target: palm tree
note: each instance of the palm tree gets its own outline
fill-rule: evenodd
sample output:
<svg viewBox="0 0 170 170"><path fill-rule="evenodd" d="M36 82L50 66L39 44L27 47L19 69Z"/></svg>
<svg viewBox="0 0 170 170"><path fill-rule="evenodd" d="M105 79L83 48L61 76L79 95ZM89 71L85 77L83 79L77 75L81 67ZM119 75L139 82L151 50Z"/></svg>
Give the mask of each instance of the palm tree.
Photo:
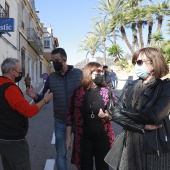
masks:
<svg viewBox="0 0 170 170"><path fill-rule="evenodd" d="M164 56L166 61L168 62L166 63L170 63L170 54L169 56L170 52L170 40L166 40L168 41L164 41L161 45L161 48L160 48Z"/></svg>
<svg viewBox="0 0 170 170"><path fill-rule="evenodd" d="M112 30L108 29L108 27L109 23L104 20L102 21L101 21L97 23L93 27L94 32L91 34L93 34L101 39L101 40L103 47L103 51L104 65L106 64L106 46L105 41L106 43L106 38L110 35L111 31Z"/></svg>
<svg viewBox="0 0 170 170"><path fill-rule="evenodd" d="M126 32L124 27L129 27L130 25L129 19L127 13L128 12L119 12L117 15L113 16L112 20L110 22L110 28L112 29L116 29L114 28L118 27L121 33L123 39L126 43L132 54L134 53L134 50L127 37Z"/></svg>
<svg viewBox="0 0 170 170"><path fill-rule="evenodd" d="M149 46L151 42L152 29L153 27L154 19L151 12L150 11L150 7L147 6L146 9L146 15L145 16L147 20L148 26L148 33L147 42L147 46Z"/></svg>
<svg viewBox="0 0 170 170"><path fill-rule="evenodd" d="M96 16L93 20L102 16L106 17L107 16L109 21L110 20L111 20L113 16L117 14L118 12L122 10L122 5L124 4L124 0L106 0L106 2L102 0L99 0L99 4L100 2L101 7L96 7L95 9L99 10L101 12L100 15L99 14L97 18ZM116 34L117 30L115 29L113 29L113 34L114 44L116 44L116 36L117 36Z"/></svg>
<svg viewBox="0 0 170 170"><path fill-rule="evenodd" d="M122 59L123 58L122 55L124 52L119 45L114 44L113 46L112 44L112 47L108 49L108 55L114 57L116 61L117 58L118 59Z"/></svg>
<svg viewBox="0 0 170 170"><path fill-rule="evenodd" d="M138 6L139 8L140 4L143 0L126 0L127 6L133 8L133 7L137 7Z"/></svg>
<svg viewBox="0 0 170 170"><path fill-rule="evenodd" d="M162 27L163 17L166 15L170 15L170 9L169 0L166 1L157 3L152 3L154 4L150 7L150 11L155 15L156 15L158 21L157 30L158 31L160 31Z"/></svg>
<svg viewBox="0 0 170 170"><path fill-rule="evenodd" d="M151 40L152 46L156 46L159 47L163 41L164 40L163 35L161 31L157 31L157 32L151 35Z"/></svg>
<svg viewBox="0 0 170 170"><path fill-rule="evenodd" d="M146 0L146 1L151 2L151 6L144 5L146 6L141 6L141 2L145 0L126 0L124 1L120 0L98 0L101 5L100 7L96 8L97 9L101 11L101 14L105 14L104 16L108 18L109 17L110 24L112 31L116 29L117 28L119 29L123 38L131 52L132 54L134 51L135 47L135 45L137 49L140 43L140 48L141 47L144 47L144 42L143 37L146 36L142 34L142 32L144 24L148 24L148 30L147 45L149 45L151 41L152 29L154 21L154 17L156 16L158 20L158 29L156 30L161 30L162 24L162 20L165 15L170 15L170 11L169 2L170 0L165 0L164 2L160 3L154 3L150 0ZM130 27L131 25L133 35L133 39L132 46L130 43L126 34L126 30L125 29ZM138 38L137 33L139 34L139 38L140 42L139 44L138 42ZM114 5L114 4L117 4L116 9ZM152 42L153 44L153 40L152 38Z"/></svg>
<svg viewBox="0 0 170 170"><path fill-rule="evenodd" d="M146 12L145 7L135 7L131 10L130 11L128 15L129 17L129 21L133 23L136 23L137 25L138 30L139 32L140 48L143 48L144 47L143 34L143 25L146 25L147 23L146 18L145 20Z"/></svg>
<svg viewBox="0 0 170 170"><path fill-rule="evenodd" d="M170 34L170 20L168 20L167 25L169 28L167 30L167 34Z"/></svg>
<svg viewBox="0 0 170 170"><path fill-rule="evenodd" d="M78 51L85 51L87 52L86 56L86 60L87 58L88 53L90 53L93 59L96 52L97 51L101 50L100 49L101 44L98 37L94 35L88 35L87 34L86 39L85 39L81 42L83 43L79 45L79 47Z"/></svg>

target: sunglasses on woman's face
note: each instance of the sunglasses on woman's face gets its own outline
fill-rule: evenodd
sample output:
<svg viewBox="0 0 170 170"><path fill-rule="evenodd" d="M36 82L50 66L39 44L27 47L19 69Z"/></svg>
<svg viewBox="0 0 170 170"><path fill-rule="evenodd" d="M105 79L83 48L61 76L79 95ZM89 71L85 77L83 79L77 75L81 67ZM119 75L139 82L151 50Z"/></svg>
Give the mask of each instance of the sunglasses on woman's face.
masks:
<svg viewBox="0 0 170 170"><path fill-rule="evenodd" d="M138 60L133 63L135 66L137 64L139 66L143 65L143 62L151 61L149 60Z"/></svg>

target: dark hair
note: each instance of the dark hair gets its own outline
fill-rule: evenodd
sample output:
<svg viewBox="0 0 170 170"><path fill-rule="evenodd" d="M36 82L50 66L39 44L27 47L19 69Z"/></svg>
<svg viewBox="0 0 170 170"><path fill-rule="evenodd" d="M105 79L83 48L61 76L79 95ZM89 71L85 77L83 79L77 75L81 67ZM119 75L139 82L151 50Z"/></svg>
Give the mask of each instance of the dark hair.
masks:
<svg viewBox="0 0 170 170"><path fill-rule="evenodd" d="M104 64L103 69L107 69L108 67L109 66L105 65Z"/></svg>
<svg viewBox="0 0 170 170"><path fill-rule="evenodd" d="M101 67L102 69L102 67L99 63L95 62L91 62L87 64L84 68L82 74L81 86L85 88L85 89L88 88L92 81L91 75L93 71L94 71L98 68ZM102 85L105 86L105 84Z"/></svg>
<svg viewBox="0 0 170 170"><path fill-rule="evenodd" d="M62 58L66 58L67 60L67 55L64 49L62 48L58 48L54 49L51 53L51 55L54 55L59 53L60 54Z"/></svg>
<svg viewBox="0 0 170 170"><path fill-rule="evenodd" d="M144 54L148 57L152 64L153 65L154 73L155 78L157 79L161 78L169 73L169 68L162 53L161 52L161 51L155 48L149 47L145 48L143 48L135 52L132 58L132 62L133 64L137 61L138 57L140 54Z"/></svg>

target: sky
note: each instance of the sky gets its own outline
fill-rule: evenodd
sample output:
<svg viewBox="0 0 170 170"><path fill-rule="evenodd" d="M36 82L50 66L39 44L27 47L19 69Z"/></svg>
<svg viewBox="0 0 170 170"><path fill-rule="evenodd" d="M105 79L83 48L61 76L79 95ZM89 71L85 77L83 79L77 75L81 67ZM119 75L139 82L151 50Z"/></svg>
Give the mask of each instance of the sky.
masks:
<svg viewBox="0 0 170 170"><path fill-rule="evenodd" d="M58 38L59 43L59 47L63 48L66 50L67 56L67 64L75 65L77 63L85 59L86 59L86 53L88 52L78 52L78 47L81 43L81 41L85 39L88 32L92 31L92 26L96 23L89 21L93 18L98 15L99 11L92 8L96 7L100 7L100 3L96 0L59 0L61 1L55 0L35 0L35 6L37 11L39 11L39 16L40 20L48 26L51 26L53 29L53 35ZM119 38L118 43L122 48L125 54L129 52L129 50L124 42L120 40ZM94 57L99 57L97 56L103 57L103 53L97 52ZM158 1L160 2L163 0L155 0L154 2ZM89 53L88 58L90 58L91 57Z"/></svg>
<svg viewBox="0 0 170 170"><path fill-rule="evenodd" d="M40 20L48 26L49 26L50 24L53 29L53 34L57 37L59 42L59 46L65 49L67 54L68 59L67 62L69 64L73 64L73 65L85 59L86 57L86 53L84 52L76 52L78 51L78 47L82 40L86 38L87 32L91 31L91 28L94 23L90 22L91 19L98 14L98 12L91 8L98 6L98 3L99 4L97 0L66 0L59 0L61 1L55 0L35 0L35 4L36 10L40 11L39 12L39 16Z"/></svg>

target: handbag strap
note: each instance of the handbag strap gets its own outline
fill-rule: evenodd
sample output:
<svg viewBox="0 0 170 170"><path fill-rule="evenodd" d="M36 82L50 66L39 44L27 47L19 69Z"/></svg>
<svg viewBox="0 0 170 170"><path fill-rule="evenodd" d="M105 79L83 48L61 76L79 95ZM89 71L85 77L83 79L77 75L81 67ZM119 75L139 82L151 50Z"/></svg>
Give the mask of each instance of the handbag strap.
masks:
<svg viewBox="0 0 170 170"><path fill-rule="evenodd" d="M110 88L108 89L108 93L109 99L113 100L111 99L113 99L114 104L118 102L117 97L114 93L112 89Z"/></svg>

